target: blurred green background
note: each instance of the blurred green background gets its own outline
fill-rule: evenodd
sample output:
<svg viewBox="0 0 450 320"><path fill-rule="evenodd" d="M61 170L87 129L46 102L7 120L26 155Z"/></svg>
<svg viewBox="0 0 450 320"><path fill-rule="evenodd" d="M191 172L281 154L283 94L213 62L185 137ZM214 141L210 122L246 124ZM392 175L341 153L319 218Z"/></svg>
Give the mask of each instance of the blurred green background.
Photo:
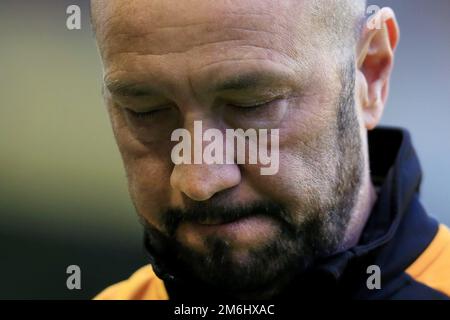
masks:
<svg viewBox="0 0 450 320"><path fill-rule="evenodd" d="M89 23L88 1L40 1L0 0L0 298L43 299L51 298L62 299L90 298L106 286L125 278L146 261L141 244L141 229L127 193L125 176L100 93L101 67ZM403 31L392 86L391 98L383 123L408 127L412 132L426 173L423 197L426 207L444 222L450 225L450 199L448 189L450 157L449 137L450 103L450 0L375 1L370 4L389 4L396 9ZM78 4L82 11L82 29L73 31L66 30L66 7L71 4ZM80 265L82 272L82 290L71 290L66 289L66 267L72 264Z"/></svg>
<svg viewBox="0 0 450 320"><path fill-rule="evenodd" d="M141 241L141 229L127 193L125 176L100 93L101 67L89 24L88 1L0 1L0 231L0 298L89 298L107 285L125 278L145 262ZM82 11L82 29L78 31L66 30L66 9L69 4L79 4ZM80 265L82 275L82 291L66 289L66 267L72 264Z"/></svg>

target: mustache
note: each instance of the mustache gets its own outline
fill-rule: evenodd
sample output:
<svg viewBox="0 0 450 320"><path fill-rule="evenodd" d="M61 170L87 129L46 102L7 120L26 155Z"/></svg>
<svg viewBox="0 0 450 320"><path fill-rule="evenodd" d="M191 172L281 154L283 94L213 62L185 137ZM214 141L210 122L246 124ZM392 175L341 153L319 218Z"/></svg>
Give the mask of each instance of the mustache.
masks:
<svg viewBox="0 0 450 320"><path fill-rule="evenodd" d="M229 222L251 216L262 215L270 217L290 227L289 216L284 208L280 205L271 201L256 201L248 204L240 204L229 206L198 202L192 204L187 208L182 209L178 208L172 208L165 211L161 216L162 224L170 236L174 235L179 225L186 222L195 223L201 223L205 221L219 221L223 223Z"/></svg>

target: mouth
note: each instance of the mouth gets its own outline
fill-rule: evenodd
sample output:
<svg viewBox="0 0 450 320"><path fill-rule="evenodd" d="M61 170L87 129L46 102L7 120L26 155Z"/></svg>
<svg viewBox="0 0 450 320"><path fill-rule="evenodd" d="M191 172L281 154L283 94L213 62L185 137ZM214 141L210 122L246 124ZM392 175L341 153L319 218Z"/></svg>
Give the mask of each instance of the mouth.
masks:
<svg viewBox="0 0 450 320"><path fill-rule="evenodd" d="M249 216L229 220L207 219L197 222L187 222L180 225L179 231L189 237L189 235L197 237L200 236L205 237L213 235L215 236L232 239L237 239L244 242L254 241L258 239L267 237L274 229L274 220L264 215L251 215Z"/></svg>
<svg viewBox="0 0 450 320"><path fill-rule="evenodd" d="M209 217L194 223L206 226L222 225L232 223L243 219L247 217L237 217L215 218L211 218Z"/></svg>

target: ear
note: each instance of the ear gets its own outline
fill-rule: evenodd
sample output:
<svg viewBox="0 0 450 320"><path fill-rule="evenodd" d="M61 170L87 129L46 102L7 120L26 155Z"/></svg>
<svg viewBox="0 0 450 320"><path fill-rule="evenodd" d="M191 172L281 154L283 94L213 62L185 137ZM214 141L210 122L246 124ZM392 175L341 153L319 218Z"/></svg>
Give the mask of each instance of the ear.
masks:
<svg viewBox="0 0 450 320"><path fill-rule="evenodd" d="M389 8L383 8L373 15L371 19L365 23L357 48L357 97L359 98L365 126L368 130L372 130L380 121L387 99L389 88L389 82L394 60L394 52L399 40L399 28L393 10Z"/></svg>

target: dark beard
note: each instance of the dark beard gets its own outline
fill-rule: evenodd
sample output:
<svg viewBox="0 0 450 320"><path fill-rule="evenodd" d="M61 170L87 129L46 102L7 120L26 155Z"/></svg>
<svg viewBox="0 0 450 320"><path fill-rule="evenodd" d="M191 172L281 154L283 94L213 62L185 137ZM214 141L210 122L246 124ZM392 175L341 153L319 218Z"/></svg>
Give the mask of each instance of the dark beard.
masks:
<svg viewBox="0 0 450 320"><path fill-rule="evenodd" d="M322 233L328 229L323 226L323 221L318 214L309 214L310 219L295 227L289 222L289 216L283 208L272 202L266 201L240 207L228 208L220 207L210 208L198 206L194 209L184 210L170 210L165 213L168 221L169 230L176 230L175 225L187 220L192 221L191 217L197 213L200 217L214 211L213 217L241 217L255 215L265 215L272 218L279 228L279 233L272 241L268 241L263 245L248 251L247 265L237 265L232 255L232 248L227 240L213 236L205 239L208 255L199 253L177 241L175 237L165 235L144 221L147 240L147 249L156 261L159 267L172 276L187 278L191 281L200 282L230 295L259 292L280 282L286 274L292 275L306 271L312 263L314 258L323 254L328 254L329 248L334 247L334 239ZM174 219L179 222L174 223Z"/></svg>
<svg viewBox="0 0 450 320"><path fill-rule="evenodd" d="M327 204L320 203L318 199L312 199L308 211L301 214L308 218L299 225L294 223L290 217L294 216L279 204L271 201L257 202L240 206L227 207L206 203L196 203L184 210L172 209L161 215L163 225L168 234L162 233L142 219L145 229L147 250L152 255L152 263L157 274L164 279L176 278L202 284L233 296L243 296L282 284L310 269L318 259L331 255L337 251L344 237L362 180L363 164L361 141L355 107L354 94L355 71L353 60L342 72L342 90L339 102L336 126L336 152L339 156L337 163L337 174L330 200ZM208 254L201 254L177 241L174 235L181 222L197 222L207 217L232 220L256 214L269 216L279 227L278 236L261 246L250 250L246 265L239 264L234 261L229 242L225 239L212 236L204 241Z"/></svg>

